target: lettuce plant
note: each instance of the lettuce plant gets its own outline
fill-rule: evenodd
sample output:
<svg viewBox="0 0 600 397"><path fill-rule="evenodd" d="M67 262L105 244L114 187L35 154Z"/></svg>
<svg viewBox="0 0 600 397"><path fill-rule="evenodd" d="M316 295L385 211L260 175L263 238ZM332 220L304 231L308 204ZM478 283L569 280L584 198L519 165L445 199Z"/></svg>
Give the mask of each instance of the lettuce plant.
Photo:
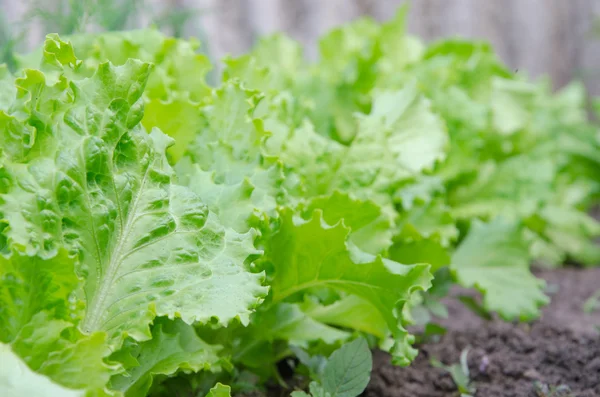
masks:
<svg viewBox="0 0 600 397"><path fill-rule="evenodd" d="M152 65L131 59L121 66L101 63L91 77L83 77L71 47L54 36L48 36L40 70L27 69L15 81L13 103L2 103L2 230L2 342L10 344L14 352L23 357L29 367L68 387L88 389L100 394L113 390L146 390L154 373L171 373L185 367L194 370L219 367L218 347L207 347L195 334L191 324L209 322L224 326L234 320L247 325L252 308L261 302L268 289L262 285L264 274L249 272L253 257L260 252L252 245L256 232L238 233L222 224L194 192L174 182L175 175L164 154L172 139L156 129L149 133L139 124L143 116L142 96ZM172 356L182 355L183 363L171 364ZM151 354L140 369L137 359ZM125 374L128 365L136 369Z"/></svg>
<svg viewBox="0 0 600 397"><path fill-rule="evenodd" d="M0 381L2 395L170 396L174 394L221 396L280 377L276 363L296 355L314 378L311 393L335 395L336 374L351 363L343 358L365 341L341 345L365 335L371 345L389 352L395 364L408 365L417 354L407 327L422 309L444 313L438 300L453 282L482 291L484 309L508 319L533 320L547 301L543 283L528 270L532 260L554 267L570 258L584 264L599 263L600 252L590 239L600 234L600 225L585 213L599 193L600 140L596 128L587 123L582 88L575 84L554 95L545 83L532 83L504 68L486 44L454 40L426 45L404 33L404 10L382 26L366 18L335 30L321 40L321 59L313 65L303 59L300 45L281 35L263 39L251 52L237 59L226 59L222 82L215 88L204 82L211 63L196 51L199 44L166 37L153 30L75 36L66 41L49 34L42 49L17 59L19 70L13 75L0 66L0 361L11 370ZM329 356L327 376L307 363Z"/></svg>

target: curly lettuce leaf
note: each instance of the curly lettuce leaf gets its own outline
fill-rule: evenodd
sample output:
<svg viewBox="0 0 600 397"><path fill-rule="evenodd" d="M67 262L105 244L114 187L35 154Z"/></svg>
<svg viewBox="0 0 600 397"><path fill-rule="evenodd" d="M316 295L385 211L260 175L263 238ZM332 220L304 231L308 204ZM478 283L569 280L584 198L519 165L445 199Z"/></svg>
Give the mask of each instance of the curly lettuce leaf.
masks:
<svg viewBox="0 0 600 397"><path fill-rule="evenodd" d="M209 95L210 89L206 82L206 75L212 67L206 56L198 53L199 44L196 40L187 41L165 36L155 28L122 32L110 32L75 35L67 38L73 45L70 56L82 60L78 72L90 77L102 63L109 62L117 66L124 65L131 58L154 64L153 72L149 75L143 96L149 110L145 114L142 123L146 129L159 128L168 135L176 139L175 143L168 150L170 157L175 161L179 160L188 144L194 139L199 104ZM20 68L39 68L40 55L38 51L27 56L19 57Z"/></svg>
<svg viewBox="0 0 600 397"><path fill-rule="evenodd" d="M339 143L318 134L311 123L307 121L297 128L290 128L289 126L276 123L272 120L268 120L266 125L272 133L265 141L266 152L271 156L276 157L281 161L288 172L297 175L300 181L300 185L295 194L304 197L312 197L329 193L333 188L336 175L335 170L338 169L346 149Z"/></svg>
<svg viewBox="0 0 600 397"><path fill-rule="evenodd" d="M391 195L402 183L426 171L433 170L437 162L445 157L447 136L442 123L431 110L427 100L418 94L415 84L400 90L374 94L374 104L370 113L357 116L358 130L355 139L346 146L317 133L312 123L306 121L299 127L285 128L277 123L265 124L273 131L265 143L268 153L279 158L281 162L301 179L302 195L306 197L330 194L337 189L346 192L350 192L362 199L368 198L385 207L384 211L393 216Z"/></svg>
<svg viewBox="0 0 600 397"><path fill-rule="evenodd" d="M416 176L423 172L432 170L437 162L444 159L448 138L441 120L431 111L428 101L419 94L416 85L412 84L398 91L384 91L374 94L372 111L367 115L360 116L357 136L344 154L342 163L335 173L334 185L345 190L384 193L389 196L398 186L400 182Z"/></svg>
<svg viewBox="0 0 600 397"><path fill-rule="evenodd" d="M95 393L104 393L105 387L111 375L116 373L118 367L106 363L105 359L111 352L106 342L106 333L96 332L90 335L84 335L75 327L83 312L83 304L78 300L79 290L79 279L75 276L73 260L62 250L53 258L44 260L38 257L30 257L15 253L8 259L0 258L0 299L2 303L0 311L0 337L2 342L10 344L12 351L21 357L30 369L50 377L53 381L70 388L85 390Z"/></svg>
<svg viewBox="0 0 600 397"><path fill-rule="evenodd" d="M284 185L291 178L284 178L283 168L275 156L266 153L264 142L271 133L264 129L262 119L255 115L257 104L261 98L256 92L244 89L239 82L229 81L212 93L211 102L201 108L200 118L202 127L191 144L186 149L186 156L175 167L180 180L200 197L225 225L239 231L245 232L252 226L262 228L270 217L275 217L277 205L285 200L286 192Z"/></svg>
<svg viewBox="0 0 600 397"><path fill-rule="evenodd" d="M209 95L210 91L205 78L211 67L207 57L198 53L199 43L195 41L186 41L165 36L157 30L149 29L115 33L105 33L98 35L81 35L73 37L73 43L78 57L84 59L84 67L93 70L101 63L109 61L116 65L121 65L131 58L151 63L155 66L149 77L144 94L146 109L142 123L148 131L155 127L176 140L168 150L169 157L174 161L179 160L194 137L198 123L199 104Z"/></svg>
<svg viewBox="0 0 600 397"><path fill-rule="evenodd" d="M350 230L341 223L331 226L327 225L323 220L321 212L317 210L309 221L293 216L292 211L284 211L281 215L282 224L279 231L272 237L268 251L268 259L273 265L274 271L272 283L273 301L279 302L313 288L326 287L360 297L369 302L375 310L379 312L384 319L395 340L392 350L395 362L402 365L407 365L417 353L410 345L413 339L402 326L402 319L398 317L403 305L414 291L429 289L431 278L427 265L404 265L367 254L352 247L347 241Z"/></svg>
<svg viewBox="0 0 600 397"><path fill-rule="evenodd" d="M120 369L117 364L106 364L106 358L111 352L104 333L95 333L90 336L79 335L77 330L72 330L73 334L77 335L68 341L57 339L56 343L62 347L58 350L56 345L52 345L46 350L38 350L37 340L33 340L33 348L25 350L22 345L25 341L15 341L15 351L22 357L28 357L32 354L45 353L44 361L39 367L31 365L28 361L30 368L46 376L60 384L75 389L84 389L91 393L99 395L119 395L106 387L111 375L117 373ZM49 323L45 323L37 331L41 333Z"/></svg>
<svg viewBox="0 0 600 397"><path fill-rule="evenodd" d="M453 213L456 217L466 219L473 217L487 217L492 218L499 215L515 219L522 219L533 214L546 203L551 200L553 193L553 183L556 177L557 167L553 159L522 155L513 157L501 163L490 163L482 165L477 179L472 183L456 189L450 197L450 202L453 207Z"/></svg>
<svg viewBox="0 0 600 397"><path fill-rule="evenodd" d="M488 224L475 220L472 224L468 235L453 254L451 268L460 284L465 287L476 287L483 295L483 304L486 309L497 313L506 320L518 319L523 320L531 320L537 318L540 314L540 307L548 302L548 298L544 293L545 282L532 275L529 269L529 244L525 238L522 226L515 222L508 221L501 218L497 218Z"/></svg>
<svg viewBox="0 0 600 397"><path fill-rule="evenodd" d="M249 272L248 264L259 252L254 246L255 230L240 234L222 225L197 195L188 188L177 185L165 152L173 140L155 129L149 135L142 126L144 89L151 69L150 64L130 59L121 66L103 62L89 78L72 55L72 48L55 36L49 36L44 49L43 71L26 70L16 82L18 92L8 115L13 125L29 125L35 127L28 146L4 145L0 197L2 265L2 309L10 316L0 324L15 352L25 358L31 368L66 386L90 390L102 390L118 369L106 357L128 338L139 344L152 339L150 325L157 316L179 318L188 323L212 321L225 326L235 319L246 325L251 312L266 294L262 275ZM205 362L188 366L185 356L170 366L191 370L212 365L213 359L204 355ZM13 130L16 140L23 139L30 129ZM182 330L176 337L185 337Z"/></svg>
<svg viewBox="0 0 600 397"><path fill-rule="evenodd" d="M409 211L402 212L398 218L397 222L400 231L395 238L410 241L425 239L430 239L437 242L444 247L449 247L457 241L459 233L455 223L456 221L452 214L452 209L448 206L440 199L435 199L426 204L415 206Z"/></svg>
<svg viewBox="0 0 600 397"><path fill-rule="evenodd" d="M153 74L149 79L146 94L149 98L167 99L173 93L186 93L192 101L199 102L209 91L205 77L211 66L206 56L198 53L200 43L194 40L188 41L166 36L156 29L144 29L122 32L87 33L70 36L65 39L72 44L71 56L81 60L82 67L79 72L89 76L93 75L95 71L101 64L109 62L116 66L124 65L130 59L137 59L141 61L154 64L156 68ZM23 69L39 67L41 53L46 49L43 48L26 56L19 57L19 67Z"/></svg>
<svg viewBox="0 0 600 397"><path fill-rule="evenodd" d="M181 175L181 179L192 191L198 195L211 211L215 213L223 224L239 232L246 232L252 227L263 228L268 221L269 216L275 216L275 210L277 206L277 197L281 194L279 188L282 182L283 176L278 168L274 167L267 171L259 171L255 174L236 183L219 183L216 171L205 171L198 165L184 159L176 167L178 175Z"/></svg>
<svg viewBox="0 0 600 397"><path fill-rule="evenodd" d="M140 108L134 105L140 94L149 67L131 60L121 68L103 64L93 78L72 83L75 101L64 110L65 125L54 132L59 161L53 162L51 158L38 158L28 164L30 169L39 162L41 175L25 175L47 192L46 200L54 216L62 218L62 236L50 236L53 241L60 240L79 257L78 272L86 279L85 292L88 304L81 328L86 331L104 330L115 336L126 334L140 340L150 337L147 325L155 315L179 316L188 322L208 320L216 314L224 324L236 316L247 322L248 308L257 303L261 293L260 276L247 273L243 263L249 255L257 253L252 245L253 233L239 235L223 228L211 218L204 204L188 189L172 184L173 174L163 153L171 140L156 130L149 135L135 126L140 117ZM237 283L247 286L245 298L224 304L219 285ZM200 289L204 309L190 307L188 291ZM123 92L118 92L119 81L142 81L137 93L122 85ZM30 219L34 226L40 219ZM29 233L28 241L36 237ZM52 116L59 120L57 111Z"/></svg>
<svg viewBox="0 0 600 397"><path fill-rule="evenodd" d="M179 320L172 321L162 318L155 321L152 331L152 339L141 343L129 342L120 350L114 354L113 358L125 363L125 372L113 376L110 380L111 389L123 392L126 397L146 397L153 383L162 376L173 376L179 372L193 372L208 371L217 372L221 370L221 364L220 347L207 344L196 335L194 328Z"/></svg>
<svg viewBox="0 0 600 397"><path fill-rule="evenodd" d="M267 37L260 38L251 52L236 58L227 57L224 61L223 81L238 79L244 82L245 87L267 93L278 93L299 84L306 66L303 57L301 45L291 39L281 34L275 34Z"/></svg>
<svg viewBox="0 0 600 397"><path fill-rule="evenodd" d="M305 218L310 218L313 212L318 209L322 212L324 221L331 226L341 221L351 230L350 241L366 252L377 254L384 252L389 248L392 242L392 230L393 220L383 212L381 208L371 200L359 200L350 194L335 191L329 196L317 196L306 203L300 205L300 210Z"/></svg>

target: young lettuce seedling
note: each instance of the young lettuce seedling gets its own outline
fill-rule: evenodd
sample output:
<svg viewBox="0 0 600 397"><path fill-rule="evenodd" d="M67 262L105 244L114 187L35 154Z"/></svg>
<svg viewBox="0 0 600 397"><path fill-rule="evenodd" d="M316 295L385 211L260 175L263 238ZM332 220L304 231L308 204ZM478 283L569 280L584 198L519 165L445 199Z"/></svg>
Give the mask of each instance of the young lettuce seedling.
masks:
<svg viewBox="0 0 600 397"><path fill-rule="evenodd" d="M476 389L471 382L467 359L469 350L468 348L461 351L460 363L447 366L435 359L431 359L431 364L435 367L444 369L449 372L460 393L460 397L470 397L474 396Z"/></svg>

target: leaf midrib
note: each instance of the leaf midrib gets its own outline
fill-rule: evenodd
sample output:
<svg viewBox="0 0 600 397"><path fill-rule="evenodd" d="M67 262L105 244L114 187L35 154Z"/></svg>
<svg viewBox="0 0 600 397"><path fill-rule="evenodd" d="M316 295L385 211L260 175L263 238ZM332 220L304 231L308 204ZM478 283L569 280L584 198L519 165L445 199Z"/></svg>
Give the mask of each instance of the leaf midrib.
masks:
<svg viewBox="0 0 600 397"><path fill-rule="evenodd" d="M120 233L114 234L113 241L116 238L117 243L113 251L105 274L101 277L100 286L95 292L82 323L82 328L89 332L98 328L98 323L103 313L103 308L108 297L110 289L121 265L122 251L131 231L136 219L135 215L148 175L154 159L150 160L140 184L131 208L127 215L127 219ZM111 165L111 175L114 184L114 170Z"/></svg>

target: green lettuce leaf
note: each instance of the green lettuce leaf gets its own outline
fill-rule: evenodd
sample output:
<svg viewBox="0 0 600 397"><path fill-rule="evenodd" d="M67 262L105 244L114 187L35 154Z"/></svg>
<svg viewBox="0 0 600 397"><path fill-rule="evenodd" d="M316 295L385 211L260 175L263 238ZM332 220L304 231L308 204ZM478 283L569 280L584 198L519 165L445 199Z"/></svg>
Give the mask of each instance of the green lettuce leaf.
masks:
<svg viewBox="0 0 600 397"><path fill-rule="evenodd" d="M148 134L140 123L143 116L143 94L151 69L151 65L131 59L120 66L102 62L89 78L73 55L72 47L55 36L49 36L45 44L42 71L26 70L16 83L18 91L9 116L11 124L33 125L35 132L25 147L4 145L0 197L2 265L2 311L10 316L0 324L15 352L24 357L32 369L47 375L64 386L93 390L103 388L117 369L106 357L128 338L138 343L153 339L149 326L157 316L180 318L188 324L212 321L225 326L235 319L246 325L253 308L260 303L267 290L262 284L263 275L249 272L248 264L260 252L254 246L255 230L249 230L241 234L223 226L197 195L187 188L177 184L165 153L173 140L156 129ZM193 370L210 366L216 361L209 355L196 358L193 365L186 353L172 359L171 367L161 370L169 374L179 368ZM26 128L12 131L21 140L32 131ZM128 385L142 390L150 382L143 372L141 384ZM185 338L184 330L179 330L173 338ZM141 368L152 365L149 359Z"/></svg>
<svg viewBox="0 0 600 397"><path fill-rule="evenodd" d="M44 376L31 371L23 361L18 356L11 352L10 347L4 344L0 344L0 390L3 396L10 397L35 396L44 397L86 397L85 391L68 389L51 381L51 380Z"/></svg>
<svg viewBox="0 0 600 397"><path fill-rule="evenodd" d="M154 127L158 127L166 134L177 140L169 150L170 157L176 162L182 155L185 149L194 136L199 105L211 91L204 79L211 66L206 56L198 53L199 43L194 40L188 41L167 37L154 28L124 32L108 32L97 34L80 34L68 38L75 48L71 52L71 57L82 59L79 72L91 77L102 63L109 62L117 66L124 65L131 58L154 64L153 71L148 78L143 97L150 110L145 113L142 123L146 129L150 130ZM39 64L40 54L36 52L30 55L19 58L20 68L37 68Z"/></svg>
<svg viewBox="0 0 600 397"><path fill-rule="evenodd" d="M111 389L122 391L126 397L142 397L146 396L155 378L163 375L172 376L178 372L221 371L220 347L210 345L201 340L196 334L194 328L179 320L169 321L162 318L155 321L152 331L152 339L138 344L133 342L126 343L124 347L116 353L114 358L121 362L130 363L125 365L125 372L113 376L110 380Z"/></svg>
<svg viewBox="0 0 600 397"><path fill-rule="evenodd" d="M545 283L531 274L529 267L529 244L526 240L523 231L523 227L517 223L498 218L487 224L474 220L468 235L452 256L451 268L460 284L466 287L475 287L484 294L483 304L487 310L496 312L505 319L510 320L516 318L523 320L532 320L540 315L540 307L548 302L548 298L544 293Z"/></svg>
<svg viewBox="0 0 600 397"><path fill-rule="evenodd" d="M298 128L285 128L272 121L264 123L273 132L266 142L268 153L278 157L285 166L300 177L303 190L302 195L307 197L330 194L337 189L346 192L351 192L361 199L369 198L386 207L384 210L392 216L391 195L403 182L415 177L423 172L433 170L437 162L444 159L447 142L447 135L441 122L429 107L428 101L420 96L414 84L397 91L374 93L374 104L370 113L357 116L358 127L356 136L347 147L333 140L318 134L312 123L305 122Z"/></svg>
<svg viewBox="0 0 600 397"><path fill-rule="evenodd" d="M416 354L406 324L431 320L417 311L445 312L439 302L450 286L449 266L457 283L482 291L484 308L508 319L534 319L547 299L541 282L529 273L530 260L557 265L568 259L584 264L598 264L600 249L591 240L600 234L600 226L585 213L600 197L600 134L587 120L585 90L574 83L555 93L548 81L531 82L502 64L488 43L455 39L426 44L406 34L406 6L383 25L367 17L335 29L321 38L317 62L304 60L301 45L281 34L262 39L248 55L226 59L222 82L214 89L204 82L210 66L196 42L165 37L156 30L74 35L72 45L51 34L42 49L18 59L21 69L12 76L0 65L0 339L27 367L26 376L46 375L55 384L90 395L168 395L183 389L202 396L218 381L234 384L239 371L228 372L231 362L264 378L278 376L275 363L303 349L322 358L357 332L375 336L398 364L407 365ZM313 395L335 395L313 381L309 389ZM230 394L229 388L219 384L209 394ZM431 273L435 274L435 287L429 292Z"/></svg>
<svg viewBox="0 0 600 397"><path fill-rule="evenodd" d="M332 195L315 197L306 204L300 204L300 210L305 218L310 218L313 212L318 209L322 212L324 221L331 226L341 221L351 230L350 241L358 247L367 252L374 254L385 252L392 243L392 229L393 221L390 217L383 213L381 208L371 200L360 200L347 193L334 191Z"/></svg>
<svg viewBox="0 0 600 397"><path fill-rule="evenodd" d="M10 259L0 258L0 278L1 304L0 337L2 342L10 344L13 352L21 356L30 369L50 377L54 381L66 387L102 394L111 375L116 373L118 369L115 365L109 364L104 360L111 352L106 342L106 333L96 332L88 336L81 333L75 326L83 312L83 305L77 298L80 293L79 279L75 275L73 262L62 249L54 258L44 260L38 257L30 257L14 253Z"/></svg>
<svg viewBox="0 0 600 397"><path fill-rule="evenodd" d="M81 307L69 303L76 299L79 280L75 274L73 262L68 256L65 250L61 250L54 258L46 260L38 257L30 257L15 253L9 260L0 256L0 303L0 341L8 343L16 338L20 331L37 315L45 311L52 314L55 319L68 321L72 314L76 315L80 313Z"/></svg>
<svg viewBox="0 0 600 397"><path fill-rule="evenodd" d="M230 397L231 395L231 390L230 386L224 385L220 383L218 383L218 384L214 386L206 396L207 397Z"/></svg>
<svg viewBox="0 0 600 397"><path fill-rule="evenodd" d="M306 65L304 61L301 46L291 39L281 34L275 34L260 39L250 53L237 58L227 57L224 61L226 67L223 72L223 81L238 79L243 82L248 89L275 94L293 87L299 83Z"/></svg>
<svg viewBox="0 0 600 397"><path fill-rule="evenodd" d="M386 193L388 197L398 186L401 181L417 176L422 172L432 170L437 162L444 159L448 139L441 120L429 109L428 101L420 96L415 85L409 85L401 90L395 91L382 91L374 95L372 111L367 115L359 118L358 134L345 154L342 163L335 173L334 186L358 193L365 190L365 197L372 191L381 194Z"/></svg>
<svg viewBox="0 0 600 397"><path fill-rule="evenodd" d="M273 264L274 270L272 285L273 301L278 302L312 288L327 287L360 297L370 303L374 310L378 311L384 319L396 342L392 349L395 363L407 365L417 353L410 345L413 339L402 326L402 319L397 316L403 305L414 291L429 289L431 278L427 265L404 265L367 254L356 249L347 243L350 230L341 223L329 227L323 220L321 212L317 210L309 221L294 217L289 210L281 214L282 224L278 233L273 236L270 243L268 260Z"/></svg>
<svg viewBox="0 0 600 397"><path fill-rule="evenodd" d="M313 319L310 314L305 313L302 307L296 304L281 302L263 310L259 310L253 318L250 326L236 343L239 347L234 352L233 359L250 368L260 371L264 371L265 364L273 366L287 353L286 343L296 346L307 347L313 342L321 341L329 345L343 342L350 337L350 333L336 328L318 320ZM280 346L277 342L285 344Z"/></svg>
<svg viewBox="0 0 600 397"><path fill-rule="evenodd" d="M372 304L367 300L355 295L348 295L330 304L326 305L320 303L315 300L307 300L301 303L301 307L304 313L312 319L322 323L355 330L368 333L382 339L388 336L388 329L385 318L378 311L372 310Z"/></svg>
<svg viewBox="0 0 600 397"><path fill-rule="evenodd" d="M564 252L568 257L581 263L595 265L600 263L600 247L593 239L600 236L600 222L588 215L584 213L571 208L555 206L547 206L540 212L540 216L545 222L544 229L541 235L549 241L552 246Z"/></svg>

